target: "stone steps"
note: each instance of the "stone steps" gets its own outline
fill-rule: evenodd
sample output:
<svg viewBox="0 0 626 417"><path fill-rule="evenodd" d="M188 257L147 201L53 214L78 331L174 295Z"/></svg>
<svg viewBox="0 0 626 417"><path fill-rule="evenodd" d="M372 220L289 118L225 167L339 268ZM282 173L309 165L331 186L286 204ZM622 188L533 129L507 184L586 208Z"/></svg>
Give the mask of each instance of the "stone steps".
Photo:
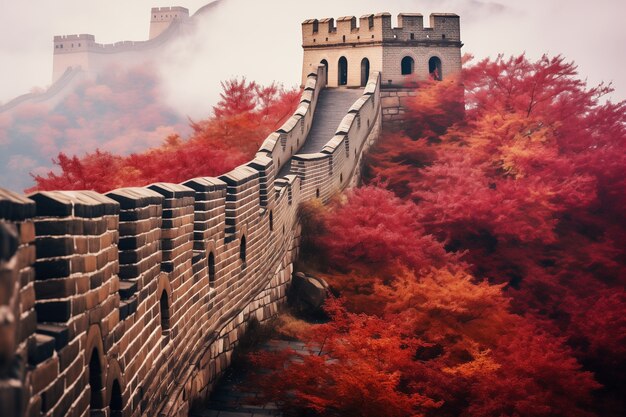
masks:
<svg viewBox="0 0 626 417"><path fill-rule="evenodd" d="M360 98L363 93L363 89L356 89L338 88L330 89L328 88L321 91L315 112L311 129L305 143L298 153L301 154L307 154L320 152L326 143L333 138L338 127L352 105Z"/></svg>
<svg viewBox="0 0 626 417"><path fill-rule="evenodd" d="M328 141L332 139L341 122L346 115L351 106L362 96L364 88L325 88L320 93L311 128L305 142L297 154L308 154L317 153L321 151ZM289 174L291 169L291 163L287 162L283 167L278 174L277 178L283 177Z"/></svg>

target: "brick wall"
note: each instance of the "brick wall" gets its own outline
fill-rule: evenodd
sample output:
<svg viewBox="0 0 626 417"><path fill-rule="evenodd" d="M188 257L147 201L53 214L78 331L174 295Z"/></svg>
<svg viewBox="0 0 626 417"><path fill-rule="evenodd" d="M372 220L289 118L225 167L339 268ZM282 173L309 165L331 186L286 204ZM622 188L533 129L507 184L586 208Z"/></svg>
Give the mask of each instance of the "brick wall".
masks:
<svg viewBox="0 0 626 417"><path fill-rule="evenodd" d="M361 152L377 137L380 124L379 78L377 73L321 154L322 166L317 172L297 151L308 134L319 92L325 85L325 68L320 67L308 78L301 104L292 118L266 140L253 160L217 178L195 178L180 184L157 183L149 186L118 189L103 195L87 191L37 192L26 197L0 190L0 412L1 416L184 416L193 405L206 399L218 378L231 361L232 353L252 317L262 322L275 315L284 298L298 252L300 233L297 215L299 203L315 197L317 188L324 200L351 183L359 169ZM294 175L276 179L277 171L292 158Z"/></svg>

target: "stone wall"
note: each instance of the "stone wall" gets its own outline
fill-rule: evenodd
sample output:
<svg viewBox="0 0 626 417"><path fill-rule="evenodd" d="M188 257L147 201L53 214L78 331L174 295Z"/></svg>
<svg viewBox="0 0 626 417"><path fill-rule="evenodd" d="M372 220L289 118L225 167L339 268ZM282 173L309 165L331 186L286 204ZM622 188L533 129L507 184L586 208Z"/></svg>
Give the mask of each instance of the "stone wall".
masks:
<svg viewBox="0 0 626 417"><path fill-rule="evenodd" d="M151 14L149 35L149 39L155 38L165 31L170 26L173 21L180 19L189 19L189 9L182 7L175 6L173 7L153 7L151 10Z"/></svg>
<svg viewBox="0 0 626 417"><path fill-rule="evenodd" d="M266 140L253 160L217 178L195 178L180 184L163 183L114 190L104 195L87 191L36 192L26 197L0 189L0 415L5 416L184 416L195 403L203 401L231 359L233 350L252 317L262 322L275 315L284 298L299 247L298 205L318 195L324 200L350 184L360 165L361 153L377 135L380 124L379 74L374 74L363 96L356 102L334 136L320 154L321 168L297 153L309 131L320 90L325 87L325 68L321 65L308 78L302 100L294 116ZM293 175L276 178L281 166L291 162Z"/></svg>
<svg viewBox="0 0 626 417"><path fill-rule="evenodd" d="M415 88L404 88L399 87L395 88L385 88L380 91L382 110L382 120L386 127L393 127L399 124L403 121L408 110L407 104L409 100L416 96L417 92Z"/></svg>

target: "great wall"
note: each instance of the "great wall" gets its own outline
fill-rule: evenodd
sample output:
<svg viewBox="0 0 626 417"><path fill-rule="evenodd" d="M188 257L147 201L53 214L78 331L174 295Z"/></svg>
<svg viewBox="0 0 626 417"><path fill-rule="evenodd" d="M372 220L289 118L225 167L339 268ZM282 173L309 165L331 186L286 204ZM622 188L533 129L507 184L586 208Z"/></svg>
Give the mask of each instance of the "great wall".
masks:
<svg viewBox="0 0 626 417"><path fill-rule="evenodd" d="M335 194L358 183L362 156L379 135L383 124L395 121L403 112L403 101L414 93L402 84L429 76L428 58L437 57L445 69L437 78L460 71L460 41L457 15L432 15L436 33L451 41L427 40L419 15L401 15L404 30L391 29L390 14L364 16L358 29L354 18L343 18L336 29L331 20L303 22L304 64L303 94L293 117L266 139L253 160L217 178L195 178L180 184L161 183L115 190L102 195L91 191L42 191L25 196L0 189L0 416L184 416L205 400L231 360L234 349L252 319L264 322L275 315L284 301L299 247L298 205L316 198L325 203ZM315 53L308 53L310 37L322 32L318 23L329 24L327 31L342 42L315 47ZM380 34L380 39L359 46L361 39L343 39L343 32ZM365 81L359 64L369 60ZM405 66L406 56L414 60L412 66ZM398 40L398 32L407 33L407 38ZM412 26L420 36L410 36Z"/></svg>

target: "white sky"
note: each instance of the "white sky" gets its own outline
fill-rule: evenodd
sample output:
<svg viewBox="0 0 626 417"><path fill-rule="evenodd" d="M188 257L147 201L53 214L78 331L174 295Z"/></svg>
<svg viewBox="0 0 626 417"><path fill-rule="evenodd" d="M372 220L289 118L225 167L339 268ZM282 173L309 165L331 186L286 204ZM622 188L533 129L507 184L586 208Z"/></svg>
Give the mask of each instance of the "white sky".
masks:
<svg viewBox="0 0 626 417"><path fill-rule="evenodd" d="M580 0L383 0L315 0L308 2L297 0L222 0L220 7L209 17L201 32L193 41L184 46L161 68L167 79L167 98L185 114L196 117L208 114L207 105L213 104L219 90L219 81L239 74L261 82L279 81L290 87L299 84L301 60L300 22L306 18L334 17L388 11L395 15L399 12L420 12L426 16L432 12L455 12L461 16L463 52L473 53L477 58L503 53L507 55L525 52L533 59L544 53L563 55L578 64L581 75L593 84L603 81L613 81L616 91L612 97L614 101L626 99L626 6L626 0L596 0L592 2ZM193 13L209 0L174 0L170 3L157 0L0 0L0 103L36 88L49 86L52 69L52 36L58 34L91 33L101 43L147 39L150 7L176 5L187 7Z"/></svg>

